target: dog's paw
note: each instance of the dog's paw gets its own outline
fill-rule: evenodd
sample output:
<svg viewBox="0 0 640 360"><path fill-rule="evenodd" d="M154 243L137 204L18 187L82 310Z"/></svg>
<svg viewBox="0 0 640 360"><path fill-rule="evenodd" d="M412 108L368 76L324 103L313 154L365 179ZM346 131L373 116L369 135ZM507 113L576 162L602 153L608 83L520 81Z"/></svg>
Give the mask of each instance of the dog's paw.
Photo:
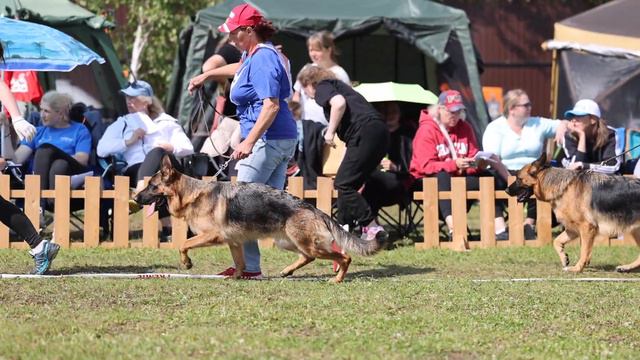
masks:
<svg viewBox="0 0 640 360"><path fill-rule="evenodd" d="M291 276L293 273L293 271L290 271L288 272L283 271L279 273L280 277L285 278Z"/></svg>
<svg viewBox="0 0 640 360"><path fill-rule="evenodd" d="M629 267L624 265L620 265L615 268L615 271L619 273L627 273L631 271L632 269Z"/></svg>
<svg viewBox="0 0 640 360"><path fill-rule="evenodd" d="M182 262L182 265L184 269L188 270L192 268L193 266L192 261L189 259L188 261Z"/></svg>
<svg viewBox="0 0 640 360"><path fill-rule="evenodd" d="M566 266L562 269L567 272L578 273L582 272L583 268L578 266L574 266L570 267Z"/></svg>

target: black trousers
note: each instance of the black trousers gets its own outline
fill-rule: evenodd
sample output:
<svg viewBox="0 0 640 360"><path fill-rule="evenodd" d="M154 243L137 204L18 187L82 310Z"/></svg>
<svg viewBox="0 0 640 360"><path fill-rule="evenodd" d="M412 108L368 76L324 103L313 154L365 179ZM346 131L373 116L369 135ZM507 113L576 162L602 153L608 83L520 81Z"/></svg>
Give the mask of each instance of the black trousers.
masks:
<svg viewBox="0 0 640 360"><path fill-rule="evenodd" d="M478 175L466 175L466 191L475 190L479 190L479 176L493 176L495 179L495 189L501 189L506 187L506 182L498 175L485 170ZM438 191L451 191L451 181L452 175L444 171L440 171L436 176L438 181ZM438 202L440 213L443 219L452 214L451 200L440 200ZM495 217L500 217L504 216L505 205L505 201L496 201L495 210ZM468 210L473 201L467 201L467 209Z"/></svg>
<svg viewBox="0 0 640 360"><path fill-rule="evenodd" d="M366 200L359 191L377 167L387 151L389 140L389 134L385 122L372 119L361 126L347 144L345 156L337 172L335 179L334 186L338 192L337 205L338 211L337 218L340 224L348 224L350 228L357 226L365 226L375 218L371 208Z"/></svg>
<svg viewBox="0 0 640 360"><path fill-rule="evenodd" d="M24 239L33 250L42 240L32 223L22 211L12 203L0 196L0 221L5 225L17 233L20 237Z"/></svg>
<svg viewBox="0 0 640 360"><path fill-rule="evenodd" d="M407 181L406 177L409 176L391 172L384 172L376 169L371 175L366 183L365 188L362 194L367 201L371 208L372 213L376 216L382 207L398 204L403 208L407 206L411 200L411 195L406 185Z"/></svg>

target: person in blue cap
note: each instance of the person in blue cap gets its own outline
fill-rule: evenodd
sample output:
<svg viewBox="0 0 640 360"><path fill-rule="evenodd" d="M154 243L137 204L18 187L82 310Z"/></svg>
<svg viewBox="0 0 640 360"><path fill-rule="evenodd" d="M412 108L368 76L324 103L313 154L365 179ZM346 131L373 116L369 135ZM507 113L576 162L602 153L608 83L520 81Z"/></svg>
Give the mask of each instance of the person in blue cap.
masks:
<svg viewBox="0 0 640 360"><path fill-rule="evenodd" d="M129 114L120 117L108 127L97 145L97 156L104 157L118 155L122 157L127 164L123 171L125 176L130 176L130 186L136 188L136 192L144 189L144 178L154 175L160 168L162 158L166 154L170 156L176 168L183 169L175 158L193 154L194 150L191 142L180 125L175 118L165 113L161 103L154 95L151 85L141 80L136 80L120 91L125 95ZM166 208L162 207L159 211L163 229L160 241L168 241L171 233L171 224L169 214ZM136 211L140 209L136 202L132 201L129 206L132 211Z"/></svg>
<svg viewBox="0 0 640 360"><path fill-rule="evenodd" d="M601 115L600 109L597 103L590 99L580 99L573 108L565 112L565 118L570 120L563 147L565 153L565 157L562 162L564 167L571 169L590 169L594 171L610 174L616 173L620 170L621 158L616 152L616 143L615 130L607 126Z"/></svg>

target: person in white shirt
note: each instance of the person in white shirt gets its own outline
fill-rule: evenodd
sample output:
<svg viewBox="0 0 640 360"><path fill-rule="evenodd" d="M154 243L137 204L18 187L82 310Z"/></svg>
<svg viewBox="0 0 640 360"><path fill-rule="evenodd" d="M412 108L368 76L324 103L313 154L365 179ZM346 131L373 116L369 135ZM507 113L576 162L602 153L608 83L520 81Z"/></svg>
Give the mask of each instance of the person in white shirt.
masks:
<svg viewBox="0 0 640 360"><path fill-rule="evenodd" d="M532 104L526 92L521 89L515 89L507 92L504 97L504 115L492 121L485 129L482 140L483 150L497 155L510 172L518 171L525 165L531 163L539 157L544 149L546 139L554 138L558 144L562 144L569 123L565 120L555 120L531 115ZM534 228L537 214L535 200L527 202L527 215L524 228L526 239L534 239L536 235Z"/></svg>
<svg viewBox="0 0 640 360"><path fill-rule="evenodd" d="M338 80L340 80L348 85L351 85L350 78L346 72L337 62L338 51L335 45L333 35L327 31L323 31L312 34L307 41L309 58L311 59L312 63L305 66L301 71L308 66L317 66L332 71ZM292 101L299 102L302 106L302 114L301 119L314 121L328 126L328 121L325 116L323 109L312 99L310 99L302 89L301 83L298 80L294 85L294 93L292 97Z"/></svg>
<svg viewBox="0 0 640 360"><path fill-rule="evenodd" d="M136 188L136 193L144 188L144 177L150 177L159 170L162 158L166 153L170 156L175 167L181 170L181 165L177 162L176 157L183 157L194 153L193 145L176 119L165 113L159 100L154 96L152 87L146 82L141 80L137 80L121 91L126 97L126 101L129 114L120 117L108 127L97 145L97 156L102 157L121 155L127 163L123 173L131 178L131 186ZM166 238L170 227L170 219L167 210L161 207L160 215L163 226L163 234ZM132 202L133 210L140 210Z"/></svg>

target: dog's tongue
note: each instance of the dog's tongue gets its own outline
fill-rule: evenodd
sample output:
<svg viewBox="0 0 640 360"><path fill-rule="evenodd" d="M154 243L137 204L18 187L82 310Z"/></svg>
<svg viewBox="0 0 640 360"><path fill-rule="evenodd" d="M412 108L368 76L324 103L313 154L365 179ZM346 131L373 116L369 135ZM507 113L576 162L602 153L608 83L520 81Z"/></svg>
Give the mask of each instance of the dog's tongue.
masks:
<svg viewBox="0 0 640 360"><path fill-rule="evenodd" d="M154 202L147 206L146 213L146 217L148 217L152 215L155 211L155 202Z"/></svg>

